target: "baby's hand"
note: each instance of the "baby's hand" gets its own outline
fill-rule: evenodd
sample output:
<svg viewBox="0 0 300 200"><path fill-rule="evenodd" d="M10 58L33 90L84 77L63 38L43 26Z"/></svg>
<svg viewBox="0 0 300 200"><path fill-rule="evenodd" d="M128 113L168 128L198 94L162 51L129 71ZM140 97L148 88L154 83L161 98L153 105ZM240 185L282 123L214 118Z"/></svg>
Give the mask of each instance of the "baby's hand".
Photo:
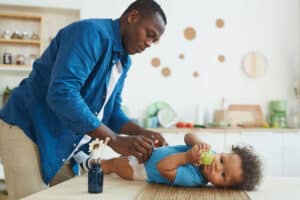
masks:
<svg viewBox="0 0 300 200"><path fill-rule="evenodd" d="M195 145L188 151L186 155L187 155L187 162L190 163L195 164L193 165L200 166L202 164L200 159L198 158L201 158L201 154L204 152L206 152L210 150L211 146L209 144L205 143L200 143Z"/></svg>
<svg viewBox="0 0 300 200"><path fill-rule="evenodd" d="M212 148L211 147L209 144L205 143L202 143L198 144L201 150L202 149L204 151L208 151Z"/></svg>
<svg viewBox="0 0 300 200"><path fill-rule="evenodd" d="M199 166L197 165L200 165L199 160L200 157L202 152L204 152L204 148L201 145L197 144L198 145L194 145L190 150L186 152L186 162L189 163Z"/></svg>

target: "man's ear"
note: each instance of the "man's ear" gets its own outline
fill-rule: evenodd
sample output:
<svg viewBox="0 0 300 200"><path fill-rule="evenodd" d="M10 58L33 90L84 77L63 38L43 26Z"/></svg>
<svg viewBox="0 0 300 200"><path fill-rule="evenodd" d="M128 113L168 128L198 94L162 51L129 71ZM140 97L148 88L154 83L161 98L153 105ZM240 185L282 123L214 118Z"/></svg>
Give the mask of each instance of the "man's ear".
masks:
<svg viewBox="0 0 300 200"><path fill-rule="evenodd" d="M126 22L130 24L133 23L137 22L139 19L140 15L138 10L132 10L127 14L126 21Z"/></svg>

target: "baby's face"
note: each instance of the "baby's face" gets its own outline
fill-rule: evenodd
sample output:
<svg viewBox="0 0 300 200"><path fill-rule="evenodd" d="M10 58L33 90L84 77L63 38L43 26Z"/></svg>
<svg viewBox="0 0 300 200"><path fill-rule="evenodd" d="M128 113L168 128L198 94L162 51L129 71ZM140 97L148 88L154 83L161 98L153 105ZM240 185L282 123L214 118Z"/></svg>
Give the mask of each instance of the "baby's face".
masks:
<svg viewBox="0 0 300 200"><path fill-rule="evenodd" d="M221 154L216 154L214 159L211 165L204 166L201 168L203 174L208 181L217 186L223 187L227 186L231 186L238 185L242 180L242 174L241 161L240 157L236 154L230 153L219 153Z"/></svg>

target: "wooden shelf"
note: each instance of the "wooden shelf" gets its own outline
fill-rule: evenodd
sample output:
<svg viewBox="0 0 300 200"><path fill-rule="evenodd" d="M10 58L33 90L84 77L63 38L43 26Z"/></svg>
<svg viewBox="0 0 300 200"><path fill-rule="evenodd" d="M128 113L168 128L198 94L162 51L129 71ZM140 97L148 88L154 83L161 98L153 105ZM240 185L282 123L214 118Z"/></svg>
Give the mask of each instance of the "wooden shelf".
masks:
<svg viewBox="0 0 300 200"><path fill-rule="evenodd" d="M20 15L16 14L5 13L1 13L0 16L0 18L16 19L26 20L30 20L41 21L42 19L42 17L41 16L29 15L22 15L24 14Z"/></svg>
<svg viewBox="0 0 300 200"><path fill-rule="evenodd" d="M13 44L18 44L23 45L21 44L28 45L35 45L39 46L41 43L41 41L39 40L33 40L17 39L0 39L0 43Z"/></svg>
<svg viewBox="0 0 300 200"><path fill-rule="evenodd" d="M24 65L8 64L0 64L0 71L21 71L28 72L32 70L32 66L30 65Z"/></svg>

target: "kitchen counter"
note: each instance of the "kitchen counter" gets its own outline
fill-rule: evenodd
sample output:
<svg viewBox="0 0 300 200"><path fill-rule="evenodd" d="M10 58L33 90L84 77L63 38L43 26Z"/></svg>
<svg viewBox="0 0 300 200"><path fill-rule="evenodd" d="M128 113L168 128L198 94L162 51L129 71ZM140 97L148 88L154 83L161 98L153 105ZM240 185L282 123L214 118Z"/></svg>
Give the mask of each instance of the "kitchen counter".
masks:
<svg viewBox="0 0 300 200"><path fill-rule="evenodd" d="M116 200L133 200L137 197L141 190L145 187L147 183L138 181L127 181L120 178L115 175L108 175L104 177L105 179L104 192L100 194L89 194L87 191L87 175L81 175L83 176L76 177L70 180L40 192L29 196L22 200L54 200L58 199L67 200L99 200L103 199ZM248 192L249 197L254 200L267 200L265 199L280 200L284 199L287 200L293 200L299 198L300 194L300 178L274 177L266 177L263 182L260 188L256 191Z"/></svg>
<svg viewBox="0 0 300 200"><path fill-rule="evenodd" d="M263 132L282 133L300 133L300 129L284 128L237 128L232 127L224 128L177 128L173 127L175 128L152 128L148 130L156 131L162 133L195 133L199 132L208 133L206 132L213 133L233 133L252 132L258 132L263 133Z"/></svg>

